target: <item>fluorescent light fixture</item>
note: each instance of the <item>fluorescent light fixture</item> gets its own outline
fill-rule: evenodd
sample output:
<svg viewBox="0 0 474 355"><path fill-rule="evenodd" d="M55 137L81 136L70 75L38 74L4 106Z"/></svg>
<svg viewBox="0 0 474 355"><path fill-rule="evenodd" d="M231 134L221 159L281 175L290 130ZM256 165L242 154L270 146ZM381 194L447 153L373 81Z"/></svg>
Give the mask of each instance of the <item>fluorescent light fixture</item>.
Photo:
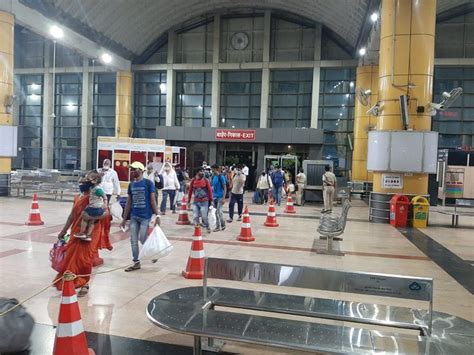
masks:
<svg viewBox="0 0 474 355"><path fill-rule="evenodd" d="M50 27L50 34L53 38L58 39L62 38L64 35L64 33L62 29L56 25L54 25Z"/></svg>
<svg viewBox="0 0 474 355"><path fill-rule="evenodd" d="M371 14L370 18L372 22L376 22L378 20L378 16L379 17L377 12L375 12Z"/></svg>
<svg viewBox="0 0 474 355"><path fill-rule="evenodd" d="M101 58L101 61L105 64L110 64L112 61L112 56L108 53L103 53L100 58Z"/></svg>
<svg viewBox="0 0 474 355"><path fill-rule="evenodd" d="M366 49L367 48L363 47L359 49L359 54L360 56L364 56L366 53Z"/></svg>

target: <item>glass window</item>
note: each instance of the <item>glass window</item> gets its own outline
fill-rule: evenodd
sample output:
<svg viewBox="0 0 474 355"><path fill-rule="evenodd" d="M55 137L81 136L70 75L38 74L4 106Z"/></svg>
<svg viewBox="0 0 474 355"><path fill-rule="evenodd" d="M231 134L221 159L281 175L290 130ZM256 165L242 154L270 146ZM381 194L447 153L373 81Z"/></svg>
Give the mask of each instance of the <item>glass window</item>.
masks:
<svg viewBox="0 0 474 355"><path fill-rule="evenodd" d="M261 93L259 89L261 86L261 71L224 71L221 75L220 122L219 127L236 128L242 128L259 127Z"/></svg>
<svg viewBox="0 0 474 355"><path fill-rule="evenodd" d="M134 137L145 138L156 138L156 126L165 126L166 122L166 106L167 84L166 72L161 72L141 72L135 73L135 96L134 105L135 109L134 124Z"/></svg>
<svg viewBox="0 0 474 355"><path fill-rule="evenodd" d="M42 109L43 101L43 75L20 75L15 82L19 83L19 113L18 136L18 147L20 148L16 159L13 160L14 167L21 169L32 169L41 168L42 162L42 156L41 152L42 142L42 133L43 113Z"/></svg>
<svg viewBox="0 0 474 355"><path fill-rule="evenodd" d="M97 163L97 136L115 136L115 130L116 86L116 75L113 73L97 73L93 75L93 116L91 124L92 124L92 143L91 168L95 168Z"/></svg>
<svg viewBox="0 0 474 355"><path fill-rule="evenodd" d="M82 94L82 74L56 74L55 87L56 92L55 109L54 130L54 168L71 170L80 169L81 137Z"/></svg>
<svg viewBox="0 0 474 355"><path fill-rule="evenodd" d="M272 18L271 33L271 57L272 61L310 61L314 60L315 29L314 25L302 24L296 23L273 16Z"/></svg>
<svg viewBox="0 0 474 355"><path fill-rule="evenodd" d="M210 127L211 105L212 72L176 72L176 99L175 125L189 127Z"/></svg>
<svg viewBox="0 0 474 355"><path fill-rule="evenodd" d="M272 70L270 74L269 114L269 126L274 128L279 127L309 127L311 118L312 79L313 75L313 70Z"/></svg>
<svg viewBox="0 0 474 355"><path fill-rule="evenodd" d="M213 44L213 30L214 24L212 20L211 20L200 26L184 31L177 33L176 38L176 44L175 59L176 63L208 63L212 62Z"/></svg>
<svg viewBox="0 0 474 355"><path fill-rule="evenodd" d="M436 67L435 71L433 89L433 101L438 102L442 101L442 92L448 92L457 87L462 87L464 92L449 108L444 111L438 111L432 121L432 129L439 132L439 148L447 148L461 146L463 141L463 136L470 136L465 141L469 141L473 139L472 124L474 120L474 86L472 78L473 68L451 67Z"/></svg>
<svg viewBox="0 0 474 355"><path fill-rule="evenodd" d="M318 123L318 128L322 128L325 133L324 138L323 157L334 161L335 169L337 175L346 175L350 168L351 152L348 146L348 136L353 133L354 117L354 100L355 72L355 68L321 68L320 93Z"/></svg>

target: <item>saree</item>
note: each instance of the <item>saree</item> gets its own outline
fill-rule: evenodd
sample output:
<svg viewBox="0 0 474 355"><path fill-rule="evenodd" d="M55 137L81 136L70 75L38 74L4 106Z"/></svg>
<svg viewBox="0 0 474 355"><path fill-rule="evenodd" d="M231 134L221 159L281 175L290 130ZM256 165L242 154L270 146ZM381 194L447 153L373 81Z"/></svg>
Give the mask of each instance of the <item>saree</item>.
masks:
<svg viewBox="0 0 474 355"><path fill-rule="evenodd" d="M81 230L82 213L89 203L89 194L83 195L77 195L74 199L72 212L73 218L72 224L70 230L70 238L66 248L64 264L63 270L56 276L55 280L63 276L64 272L69 271L77 275L89 275L92 271L94 258L96 253L99 249L104 249L112 250L112 246L109 239L111 220L110 215L97 221L92 232L92 241L88 242L74 237ZM90 276L79 276L74 281L75 288L79 288L87 284L90 280ZM62 290L63 281L59 280L55 285L58 290Z"/></svg>

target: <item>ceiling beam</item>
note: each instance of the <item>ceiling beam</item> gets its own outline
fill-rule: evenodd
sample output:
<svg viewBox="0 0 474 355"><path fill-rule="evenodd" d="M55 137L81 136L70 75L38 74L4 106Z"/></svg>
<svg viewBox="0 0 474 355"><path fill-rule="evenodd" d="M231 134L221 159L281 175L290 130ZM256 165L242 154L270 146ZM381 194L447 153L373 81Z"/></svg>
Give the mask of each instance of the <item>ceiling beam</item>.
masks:
<svg viewBox="0 0 474 355"><path fill-rule="evenodd" d="M372 23L370 18L371 14L375 12L379 12L381 0L369 0L363 22L361 26L358 38L356 43L355 50L356 52L362 47L366 46L372 27ZM354 53L354 55L358 56L358 53ZM380 13L379 15L379 22L380 20Z"/></svg>
<svg viewBox="0 0 474 355"><path fill-rule="evenodd" d="M468 2L470 3L466 3L459 5L437 14L436 21L438 23L444 22L449 20L469 13L474 12L474 2Z"/></svg>
<svg viewBox="0 0 474 355"><path fill-rule="evenodd" d="M108 66L117 70L122 70L129 71L131 67L131 62L119 55L107 49L86 37L74 31L67 27L57 24L63 29L64 35L62 39L58 39L57 42L64 46L74 50L87 58L94 59L100 58L101 55L105 50L113 56L113 60ZM0 1L0 10L12 13L15 17L15 23L20 25L46 38L51 38L49 31L50 27L56 23L35 10L22 4L19 0L10 0L8 1Z"/></svg>

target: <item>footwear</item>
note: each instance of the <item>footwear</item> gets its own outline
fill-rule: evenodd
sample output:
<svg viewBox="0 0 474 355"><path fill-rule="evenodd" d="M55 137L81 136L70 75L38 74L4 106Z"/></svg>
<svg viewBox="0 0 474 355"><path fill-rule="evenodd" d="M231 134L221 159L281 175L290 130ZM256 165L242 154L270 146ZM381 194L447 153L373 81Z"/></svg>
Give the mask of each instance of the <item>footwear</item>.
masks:
<svg viewBox="0 0 474 355"><path fill-rule="evenodd" d="M88 242L92 241L92 238L89 236L85 236L87 237L83 238L83 240Z"/></svg>
<svg viewBox="0 0 474 355"><path fill-rule="evenodd" d="M216 228L212 231L214 232L218 232L222 229L219 228Z"/></svg>
<svg viewBox="0 0 474 355"><path fill-rule="evenodd" d="M84 233L78 233L80 234L76 234L75 237L81 240L85 240L87 237L88 236Z"/></svg>
<svg viewBox="0 0 474 355"><path fill-rule="evenodd" d="M211 233L211 229L209 228L206 229L206 230L209 235Z"/></svg>
<svg viewBox="0 0 474 355"><path fill-rule="evenodd" d="M175 214L176 214L176 210L173 210L172 213Z"/></svg>
<svg viewBox="0 0 474 355"><path fill-rule="evenodd" d="M153 263L155 263L159 260L157 259L152 259L151 262Z"/></svg>
<svg viewBox="0 0 474 355"><path fill-rule="evenodd" d="M135 264L129 267L124 270L125 272L129 272L137 270L141 268L140 262L136 262Z"/></svg>
<svg viewBox="0 0 474 355"><path fill-rule="evenodd" d="M160 212L160 215L165 215L165 212Z"/></svg>
<svg viewBox="0 0 474 355"><path fill-rule="evenodd" d="M226 227L225 225L221 227L221 231L223 231L227 228Z"/></svg>
<svg viewBox="0 0 474 355"><path fill-rule="evenodd" d="M237 219L237 221L241 221L242 219L242 215L239 215Z"/></svg>
<svg viewBox="0 0 474 355"><path fill-rule="evenodd" d="M232 223L233 221L233 219L229 218L228 220L227 218L227 223Z"/></svg>
<svg viewBox="0 0 474 355"><path fill-rule="evenodd" d="M84 285L79 291L77 295L79 297L83 297L87 295L89 290L89 285Z"/></svg>

